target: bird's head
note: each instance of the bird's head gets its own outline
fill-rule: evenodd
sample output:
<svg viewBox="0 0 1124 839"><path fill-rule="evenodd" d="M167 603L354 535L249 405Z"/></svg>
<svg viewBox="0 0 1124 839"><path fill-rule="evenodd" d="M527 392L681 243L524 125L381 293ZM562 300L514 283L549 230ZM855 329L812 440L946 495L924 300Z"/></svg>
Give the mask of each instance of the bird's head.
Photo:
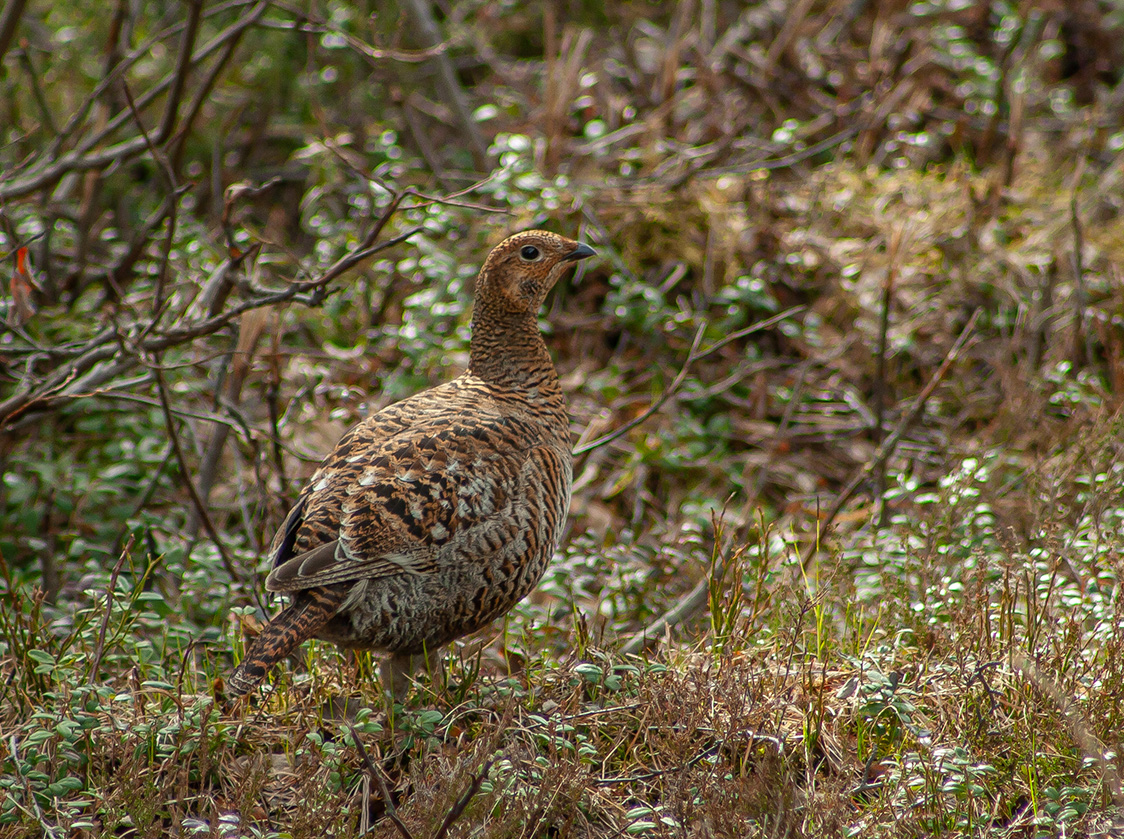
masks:
<svg viewBox="0 0 1124 839"><path fill-rule="evenodd" d="M596 254L589 246L548 231L532 230L514 235L504 240L491 251L482 268L476 285L476 304L497 313L521 315L537 313L547 294L565 271L579 261Z"/></svg>

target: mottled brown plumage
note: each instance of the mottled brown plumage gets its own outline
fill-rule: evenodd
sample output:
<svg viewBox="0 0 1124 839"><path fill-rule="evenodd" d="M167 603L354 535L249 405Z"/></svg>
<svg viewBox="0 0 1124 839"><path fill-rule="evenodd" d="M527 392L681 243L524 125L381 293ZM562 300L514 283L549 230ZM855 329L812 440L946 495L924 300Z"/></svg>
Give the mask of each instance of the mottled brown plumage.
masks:
<svg viewBox="0 0 1124 839"><path fill-rule="evenodd" d="M459 378L387 407L349 430L313 475L273 540L266 589L291 595L292 603L266 626L228 680L228 692L239 697L260 682L271 667L307 638L321 638L343 647L391 652L389 673L384 667L384 688L399 696L416 659L506 613L539 581L561 535L570 495L572 463L568 418L557 374L538 328L537 313L547 293L568 267L594 253L588 246L545 231L529 231L510 237L491 251L476 281L469 369Z"/></svg>

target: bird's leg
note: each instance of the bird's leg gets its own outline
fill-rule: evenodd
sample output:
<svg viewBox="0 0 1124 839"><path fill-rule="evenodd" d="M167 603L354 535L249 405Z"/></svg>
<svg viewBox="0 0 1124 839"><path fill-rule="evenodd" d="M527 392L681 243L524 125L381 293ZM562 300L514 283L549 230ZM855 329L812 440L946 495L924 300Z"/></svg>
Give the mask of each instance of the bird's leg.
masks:
<svg viewBox="0 0 1124 839"><path fill-rule="evenodd" d="M440 686L443 691L447 683L446 657L441 647L436 647L432 650L428 650L414 657L415 661L415 670L422 667L429 676L431 688L435 690Z"/></svg>
<svg viewBox="0 0 1124 839"><path fill-rule="evenodd" d="M413 675L420 669L424 668L431 678L431 683L437 684L437 677L443 672L443 658L438 650L427 650L417 654L393 654L384 659L380 668L380 676L384 693L392 700L401 703L406 697Z"/></svg>
<svg viewBox="0 0 1124 839"><path fill-rule="evenodd" d="M386 707L387 719L393 730L395 723L395 712L396 704L404 704L414 672L424 660L424 656L405 654L392 654L382 660L380 668L380 678L383 696Z"/></svg>
<svg viewBox="0 0 1124 839"><path fill-rule="evenodd" d="M404 654L393 654L383 660L380 669L380 679L382 683L382 688L390 703L401 702L405 699L413 673L417 664L415 656Z"/></svg>

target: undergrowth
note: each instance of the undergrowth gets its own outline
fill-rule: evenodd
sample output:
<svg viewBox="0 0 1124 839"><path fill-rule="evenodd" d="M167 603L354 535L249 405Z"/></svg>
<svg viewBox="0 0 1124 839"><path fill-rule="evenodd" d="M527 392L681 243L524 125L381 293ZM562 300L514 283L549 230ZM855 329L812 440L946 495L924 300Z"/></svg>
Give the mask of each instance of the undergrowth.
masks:
<svg viewBox="0 0 1124 839"><path fill-rule="evenodd" d="M159 565L140 566L136 544L127 546L113 572L88 581L89 605L68 616L26 594L3 603L5 644L3 822L12 835L159 835L174 824L187 835L346 835L374 819L376 835L396 835L380 789L389 788L401 822L417 836L443 822L468 789L476 790L458 818L476 835L677 836L702 828L710 835L1045 835L1085 833L1118 793L1102 763L1121 731L1122 625L1115 593L1122 547L1118 495L1104 473L1071 472L1082 506L1110 505L1070 530L1040 534L1051 547L1024 553L986 525L990 499L1007 477L998 458L967 458L933 493L919 494L882 529L864 528L807 576L787 541L764 529L749 544L729 544L722 568L696 554L696 575L711 574L710 605L695 642L637 656L615 654L609 637L636 622L632 600L655 596L620 572L627 559L590 568L583 586L524 604L489 645L465 644L388 719L366 657L351 661L316 643L298 671L278 674L259 706L230 713L217 689L237 627L198 636L168 616L164 597L150 587ZM589 565L576 541L558 562ZM1053 498L1025 497L1044 518ZM360 737L370 766L353 743Z"/></svg>

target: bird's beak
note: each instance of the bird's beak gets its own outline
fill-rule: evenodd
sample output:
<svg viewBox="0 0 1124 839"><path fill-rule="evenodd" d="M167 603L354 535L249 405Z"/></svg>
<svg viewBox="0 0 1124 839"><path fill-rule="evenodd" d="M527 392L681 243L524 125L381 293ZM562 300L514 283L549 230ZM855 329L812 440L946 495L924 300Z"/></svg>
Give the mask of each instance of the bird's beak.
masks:
<svg viewBox="0 0 1124 839"><path fill-rule="evenodd" d="M576 248L570 253L563 257L561 261L577 261L591 257L597 254L591 247L582 243L578 243Z"/></svg>

